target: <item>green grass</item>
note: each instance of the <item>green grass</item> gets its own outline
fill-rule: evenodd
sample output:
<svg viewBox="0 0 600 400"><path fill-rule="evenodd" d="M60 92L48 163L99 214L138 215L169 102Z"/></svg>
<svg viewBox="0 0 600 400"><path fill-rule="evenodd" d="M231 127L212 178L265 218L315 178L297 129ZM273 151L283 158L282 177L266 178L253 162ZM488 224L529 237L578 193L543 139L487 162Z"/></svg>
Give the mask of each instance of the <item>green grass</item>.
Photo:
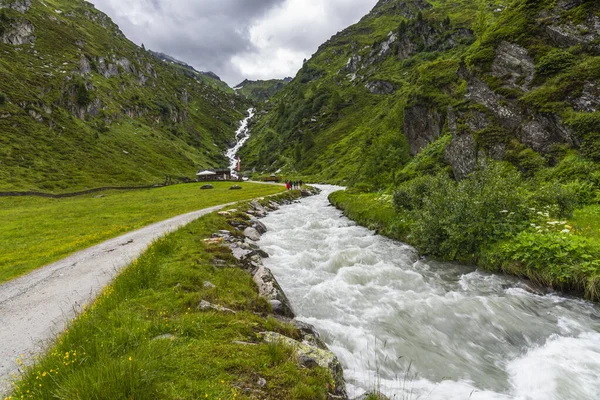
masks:
<svg viewBox="0 0 600 400"><path fill-rule="evenodd" d="M227 399L250 398L273 399L325 399L331 380L329 372L321 368L307 369L298 366L290 348L263 343L258 332L273 331L298 339L299 331L268 316L269 304L260 297L250 275L238 267L232 259L226 268L214 268L212 261L215 254L221 255L223 248L201 241L217 230L231 228L223 217L213 213L198 220L154 243L142 256L120 274L91 307L84 311L57 340L56 344L26 372L22 380L16 383L11 399L29 398L40 399ZM201 299L235 310L236 314L198 310ZM205 280L215 284L214 288L204 286ZM259 385L259 378L265 379L266 385ZM235 344L234 340L256 345Z"/></svg>
<svg viewBox="0 0 600 400"><path fill-rule="evenodd" d="M579 231L582 235L600 242L600 205L590 205L574 212L573 217L569 220L575 230Z"/></svg>
<svg viewBox="0 0 600 400"><path fill-rule="evenodd" d="M184 184L155 189L122 192L114 191L63 199L50 199L35 197L18 197L0 198L0 269L0 283L24 274L34 269L60 259L74 252L144 226L184 213L216 205L273 194L284 190L279 186L242 183L243 190L229 191L232 182L214 183L214 190L199 190L200 184Z"/></svg>

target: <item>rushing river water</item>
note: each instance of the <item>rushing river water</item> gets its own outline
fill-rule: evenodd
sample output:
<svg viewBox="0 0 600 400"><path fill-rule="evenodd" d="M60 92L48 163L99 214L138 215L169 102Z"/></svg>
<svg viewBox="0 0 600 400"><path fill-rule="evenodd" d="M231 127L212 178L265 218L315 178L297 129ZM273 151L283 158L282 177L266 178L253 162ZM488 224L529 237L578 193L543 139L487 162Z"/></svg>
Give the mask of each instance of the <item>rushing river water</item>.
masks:
<svg viewBox="0 0 600 400"><path fill-rule="evenodd" d="M517 279L478 272L471 267L419 259L413 248L377 235L347 219L327 202L327 195L337 188L324 185L323 193L269 214L263 221L269 230L261 239L260 246L271 256L263 261L272 270L291 301L299 319L314 325L343 364L350 397L378 388L395 399L512 399L543 400L600 399L600 307L581 300L552 295L537 295L525 290L529 283Z"/></svg>

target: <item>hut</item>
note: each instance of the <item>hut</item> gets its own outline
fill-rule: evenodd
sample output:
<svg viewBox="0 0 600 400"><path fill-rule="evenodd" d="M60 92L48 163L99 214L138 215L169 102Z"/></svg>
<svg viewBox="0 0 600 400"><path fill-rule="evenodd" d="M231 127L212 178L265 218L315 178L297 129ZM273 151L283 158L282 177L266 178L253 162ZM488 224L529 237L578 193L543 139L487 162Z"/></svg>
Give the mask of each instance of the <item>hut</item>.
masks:
<svg viewBox="0 0 600 400"><path fill-rule="evenodd" d="M216 173L212 171L208 170L203 171L199 172L195 175L197 176L197 181L210 181L215 180Z"/></svg>
<svg viewBox="0 0 600 400"><path fill-rule="evenodd" d="M231 180L231 171L228 169L214 169L210 170L207 170L196 173L197 181L222 181Z"/></svg>

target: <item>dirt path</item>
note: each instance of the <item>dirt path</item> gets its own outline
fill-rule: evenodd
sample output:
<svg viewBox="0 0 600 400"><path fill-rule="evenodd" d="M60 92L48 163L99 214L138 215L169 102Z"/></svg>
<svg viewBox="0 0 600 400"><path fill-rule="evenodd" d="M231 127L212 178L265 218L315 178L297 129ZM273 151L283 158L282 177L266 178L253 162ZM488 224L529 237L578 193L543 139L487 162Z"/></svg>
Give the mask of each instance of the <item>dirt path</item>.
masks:
<svg viewBox="0 0 600 400"><path fill-rule="evenodd" d="M24 276L0 285L0 395L8 392L13 375L19 372L17 358L31 360L36 354L40 354L85 304L91 302L96 296L115 276L121 269L129 264L141 254L154 240L200 217L229 205L225 204L181 215L137 230L76 253L62 260L46 266Z"/></svg>

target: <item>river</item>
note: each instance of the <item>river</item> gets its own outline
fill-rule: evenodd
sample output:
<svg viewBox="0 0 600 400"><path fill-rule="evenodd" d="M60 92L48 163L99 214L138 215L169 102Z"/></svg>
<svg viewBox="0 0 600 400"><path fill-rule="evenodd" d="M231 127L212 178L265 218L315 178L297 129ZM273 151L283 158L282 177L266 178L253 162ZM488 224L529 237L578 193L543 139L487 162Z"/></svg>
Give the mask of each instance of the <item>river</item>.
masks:
<svg viewBox="0 0 600 400"><path fill-rule="evenodd" d="M525 290L530 283L515 278L484 273L471 267L420 259L412 247L375 234L346 218L327 201L328 194L340 188L321 186L322 194L282 208L262 219L269 231L261 238L259 245L271 256L263 261L273 272L288 296L300 320L313 324L343 364L350 398L377 388L394 399L504 399L541 400L600 399L600 307L585 301L553 294L537 295Z"/></svg>

